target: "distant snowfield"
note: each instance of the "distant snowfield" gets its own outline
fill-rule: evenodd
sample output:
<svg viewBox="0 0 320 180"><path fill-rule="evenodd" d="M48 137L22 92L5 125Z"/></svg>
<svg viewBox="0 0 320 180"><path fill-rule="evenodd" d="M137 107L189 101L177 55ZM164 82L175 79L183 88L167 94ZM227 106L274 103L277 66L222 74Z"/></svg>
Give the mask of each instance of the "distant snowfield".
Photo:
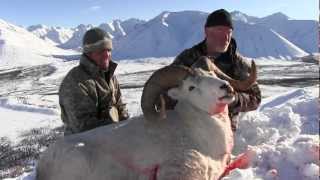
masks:
<svg viewBox="0 0 320 180"><path fill-rule="evenodd" d="M319 86L309 86L305 88L261 85L262 93L268 97L263 99L262 103L257 111L242 114L239 123L239 130L236 135L236 141L234 149L234 155L246 152L249 159L249 166L243 169L235 169L226 179L241 179L245 180L254 179L281 179L285 180L289 179L296 180L305 179L316 180L319 176L319 137L318 133L319 123ZM70 61L68 62L58 61L50 64L57 69L48 76L41 77L35 80L26 76L25 84L21 83L14 88L2 86L6 89L14 92L9 95L0 97L0 137L7 137L14 142L18 142L20 133L34 128L45 127L52 129L62 125L56 92L60 81L70 69L78 64L78 61ZM171 63L174 58L145 58L147 59L126 60L118 61L119 65L116 73L122 86L127 88L122 89L124 101L128 103L129 113L133 116L141 115L140 100L142 89L141 87L133 87L137 85L141 86L153 71ZM277 71L284 71L287 67L294 68L308 65L297 61L269 60L256 60L257 64L262 67L261 72L261 78L268 79L271 75L265 72L274 69ZM15 179L34 180L34 172L29 172ZM25 89L35 88L32 86L39 86L38 91L36 90L31 93ZM49 92L43 91L44 87L54 87ZM274 74L274 76L281 76L281 74ZM37 82L30 86L30 82ZM285 67L280 70L279 67ZM17 91L22 90L22 93Z"/></svg>
<svg viewBox="0 0 320 180"><path fill-rule="evenodd" d="M1 126L0 137L8 136L13 141L18 140L19 134L24 131L39 127L49 127L54 128L62 125L60 118L60 112L58 102L58 95L50 95L28 94L27 90L34 88L37 89L41 89L41 87L34 87L33 80L32 78L25 78L28 80L16 84L11 90L11 85L7 84L7 89L0 90L3 92L14 91L20 92L17 94L11 95L7 97L0 97L0 117L5 117L0 122ZM116 72L116 76L121 76L119 81L124 84L130 83L134 85L138 82L143 85L144 81L147 77L143 79L139 79L139 76L128 76L125 74L134 74L138 72L144 72L153 71L167 65L172 62L172 58L163 58L159 59L153 58L146 58L148 59L126 60L120 61ZM39 84L49 84L48 86L55 84L59 84L68 71L79 63L78 61L72 61L66 62L60 61L51 62L51 66L56 67L56 71L49 76L41 77L35 81ZM142 88L124 89L123 94L125 100L128 104L130 114L135 115L141 114L140 105L140 100ZM10 73L10 70L6 70L5 73ZM58 89L56 87L54 91L56 93ZM14 67L12 71L17 70Z"/></svg>
<svg viewBox="0 0 320 180"><path fill-rule="evenodd" d="M63 125L58 115L60 114L57 110L45 107L41 107L41 101L31 102L37 105L25 104L24 99L8 98L0 98L0 108L1 126L1 130L0 137L8 136L12 141L19 141L18 135L25 131L40 127L50 127L52 128Z"/></svg>
<svg viewBox="0 0 320 180"><path fill-rule="evenodd" d="M49 43L39 38L35 35L31 33L23 28L14 25L6 22L0 19L0 63L1 69L7 68L11 68L15 66L21 66L34 65L45 64L59 60L58 58L55 58L55 56L60 55L71 55L76 53L75 51L67 50L60 49Z"/></svg>

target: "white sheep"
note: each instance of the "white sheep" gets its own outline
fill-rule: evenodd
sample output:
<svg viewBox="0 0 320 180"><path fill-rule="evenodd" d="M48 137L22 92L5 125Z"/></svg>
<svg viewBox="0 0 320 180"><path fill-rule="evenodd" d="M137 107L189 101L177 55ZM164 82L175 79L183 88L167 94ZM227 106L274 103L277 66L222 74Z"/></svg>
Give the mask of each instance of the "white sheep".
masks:
<svg viewBox="0 0 320 180"><path fill-rule="evenodd" d="M237 87L238 82L227 77L214 67L208 68L213 70L211 75L200 70L194 70L179 66L167 66L155 72L147 82L143 91L141 103L144 116L137 117L115 124L101 127L85 132L64 137L51 146L42 154L37 166L37 180L44 180L120 180L137 179L160 180L214 180L219 178L223 173L233 146L233 136L228 115L227 104L233 101L233 90L227 81L217 78L215 74L231 82L238 89L241 85ZM174 109L163 112L163 106L158 112L155 106L161 94L167 92L171 98L179 100ZM244 83L247 87L255 81L256 75L255 67L253 63L252 74ZM162 104L164 105L163 99L160 97Z"/></svg>

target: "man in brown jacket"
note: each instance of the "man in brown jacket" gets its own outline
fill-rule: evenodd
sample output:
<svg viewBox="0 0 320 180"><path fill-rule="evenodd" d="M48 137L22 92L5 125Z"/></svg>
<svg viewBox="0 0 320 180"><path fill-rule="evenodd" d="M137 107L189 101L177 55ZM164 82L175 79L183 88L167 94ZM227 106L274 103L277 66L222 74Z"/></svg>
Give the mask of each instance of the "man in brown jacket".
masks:
<svg viewBox="0 0 320 180"><path fill-rule="evenodd" d="M202 56L206 56L219 68L226 74L235 79L239 80L243 80L247 78L250 67L249 63L242 57L238 53L236 50L237 47L236 42L232 37L232 33L233 29L232 19L230 13L223 9L221 9L211 13L207 18L204 30L205 32L205 38L203 41L189 49L185 50L177 56L173 63L173 64L178 65L184 65L190 67ZM254 84L251 88L246 91L240 92L236 92L235 97L235 101L229 105L229 115L231 119L232 123L232 128L235 132L237 125L237 115L241 112L245 112L255 110L259 105L261 101L261 93L258 84Z"/></svg>
<svg viewBox="0 0 320 180"><path fill-rule="evenodd" d="M119 84L114 74L117 64L112 61L111 60L112 41L105 31L98 28L93 28L85 33L83 40L83 53L80 59L80 64L72 69L63 80L59 90L59 101L61 109L61 117L65 127L65 135L81 132L112 123L124 120L128 118L128 113L125 104L122 102Z"/></svg>

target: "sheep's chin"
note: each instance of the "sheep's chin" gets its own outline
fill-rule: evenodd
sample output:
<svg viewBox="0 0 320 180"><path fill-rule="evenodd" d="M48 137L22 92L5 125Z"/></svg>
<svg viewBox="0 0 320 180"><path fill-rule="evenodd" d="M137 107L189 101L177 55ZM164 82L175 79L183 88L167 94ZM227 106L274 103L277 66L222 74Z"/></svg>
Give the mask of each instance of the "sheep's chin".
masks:
<svg viewBox="0 0 320 180"><path fill-rule="evenodd" d="M220 103L214 104L211 106L210 105L209 111L208 111L210 115L213 115L218 114L224 112L228 112L228 104L223 102L218 102Z"/></svg>

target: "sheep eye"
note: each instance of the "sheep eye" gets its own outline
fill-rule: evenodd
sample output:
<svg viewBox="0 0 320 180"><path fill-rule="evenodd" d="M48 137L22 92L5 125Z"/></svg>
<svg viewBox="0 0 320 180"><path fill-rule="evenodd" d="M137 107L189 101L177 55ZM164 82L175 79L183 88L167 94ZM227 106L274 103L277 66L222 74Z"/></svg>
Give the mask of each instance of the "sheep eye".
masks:
<svg viewBox="0 0 320 180"><path fill-rule="evenodd" d="M189 89L189 91L192 91L195 87L194 86L190 86Z"/></svg>

